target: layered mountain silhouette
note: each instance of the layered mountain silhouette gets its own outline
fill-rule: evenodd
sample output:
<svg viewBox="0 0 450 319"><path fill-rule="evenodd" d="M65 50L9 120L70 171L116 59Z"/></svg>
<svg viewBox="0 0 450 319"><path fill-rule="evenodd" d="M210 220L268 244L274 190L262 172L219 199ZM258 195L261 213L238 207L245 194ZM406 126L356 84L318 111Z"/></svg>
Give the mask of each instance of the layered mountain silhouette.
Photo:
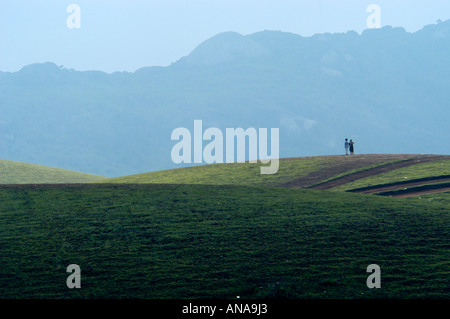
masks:
<svg viewBox="0 0 450 319"><path fill-rule="evenodd" d="M177 167L171 160L170 153L175 142L170 139L172 129L185 127L193 131L193 120L202 119L204 128L215 127L224 130L228 127L280 128L280 157L335 154L342 154L344 137L355 139L355 153L450 153L450 132L448 128L450 92L450 20L427 26L412 34L401 28L386 27L367 30L362 33L319 34L309 37L278 31L263 31L245 36L234 32L218 34L202 43L187 56L166 67L146 67L133 72L118 72L110 74L98 71L75 71L50 63L32 64L14 73L0 72L0 158L33 163L113 177Z"/></svg>

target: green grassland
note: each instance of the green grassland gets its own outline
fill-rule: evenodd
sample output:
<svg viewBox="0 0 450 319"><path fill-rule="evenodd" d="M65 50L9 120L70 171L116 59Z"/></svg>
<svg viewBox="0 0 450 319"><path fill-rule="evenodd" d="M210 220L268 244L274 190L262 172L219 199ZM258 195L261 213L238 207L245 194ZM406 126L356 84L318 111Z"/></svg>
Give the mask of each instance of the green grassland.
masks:
<svg viewBox="0 0 450 319"><path fill-rule="evenodd" d="M83 173L62 169L55 168L38 165L0 159L0 184L29 184L52 183L82 183L98 181L106 177Z"/></svg>
<svg viewBox="0 0 450 319"><path fill-rule="evenodd" d="M443 193L438 193L422 195L418 196L417 198L423 201L428 202L439 203L445 205L447 205L450 209L450 192L441 192Z"/></svg>
<svg viewBox="0 0 450 319"><path fill-rule="evenodd" d="M355 163L359 161L356 157L344 156L316 156L310 157L280 159L279 164L279 169L276 174L262 175L259 169L265 164L257 163L231 163L204 165L182 168L159 171L101 180L100 183L125 183L134 184L138 183L175 184L229 185L254 186L264 186L271 187L282 186L285 184L304 177L309 174L320 172L322 170L334 167L344 163ZM343 173L329 176L320 181L330 180L334 178L388 164L403 161L408 159L412 156L404 155L405 156L385 157L381 156L378 162L354 169L350 169Z"/></svg>
<svg viewBox="0 0 450 319"><path fill-rule="evenodd" d="M399 182L422 178L431 177L431 176L435 177L445 175L450 175L450 160L442 160L426 163L420 163L407 167L397 169L384 173L364 178L359 179L353 182L349 183L333 188L333 190L339 191L343 191L365 187L390 183Z"/></svg>
<svg viewBox="0 0 450 319"><path fill-rule="evenodd" d="M420 199L400 199L358 194L299 189L201 185L85 185L0 188L0 298L237 298L373 298L449 298L450 228L449 204L445 202ZM81 289L68 289L66 267L70 264L79 264L82 277ZM368 289L366 267L374 263L381 267L381 289Z"/></svg>
<svg viewBox="0 0 450 319"><path fill-rule="evenodd" d="M160 171L134 175L108 179L101 181L103 183L136 183L191 184L214 185L230 185L253 186L275 186L292 181L294 179L322 169L336 162L336 159L332 159L323 157L312 157L309 158L280 159L278 172L275 174L261 175L260 168L265 164L257 163L230 163L205 165L174 169Z"/></svg>
<svg viewBox="0 0 450 319"><path fill-rule="evenodd" d="M104 180L97 176L89 182L74 179L87 174L62 175L59 170L5 161L0 162L3 174L16 184L40 181L41 185L0 185L0 298L150 298L154 299L193 298L344 298L450 298L449 268L450 262L450 192L423 195L404 199L344 192L359 185L394 182L417 178L449 174L449 160L416 164L349 183L330 191L284 187L287 182L318 175L323 181L360 172L410 158L406 156L393 157L377 156L375 162L366 156L367 163L356 168L345 161L360 161L362 157L327 157L280 159L280 169L276 175L260 175L261 164L216 164L177 169ZM382 289L368 289L366 267L371 264L379 264L382 274ZM67 268L71 263L81 266L82 289L67 289Z"/></svg>
<svg viewBox="0 0 450 319"><path fill-rule="evenodd" d="M377 155L376 160L366 161L367 165L361 165L354 168L348 164L343 170L342 165L346 162L357 164L361 158L350 156L334 156L312 157L281 159L278 174L268 175L260 175L261 163L254 164L246 163L218 164L197 166L154 172L101 180L100 183L155 184L186 184L252 186L275 187L292 187L289 183L301 180L308 176L323 173L326 169L328 174L322 174L323 176L315 181L311 181L300 187L313 187L322 183L359 173L363 173L382 166L390 168L390 164L393 164L410 161L415 155L394 156L390 155ZM450 175L450 160L441 160L423 163L419 160L414 162L409 166L397 169L393 168L389 172L379 173L366 177L359 177L356 181L345 182L341 185L330 189L339 192L351 190L363 187L406 181L421 178ZM366 155L364 160L370 159L371 155ZM338 168L335 172L333 168Z"/></svg>

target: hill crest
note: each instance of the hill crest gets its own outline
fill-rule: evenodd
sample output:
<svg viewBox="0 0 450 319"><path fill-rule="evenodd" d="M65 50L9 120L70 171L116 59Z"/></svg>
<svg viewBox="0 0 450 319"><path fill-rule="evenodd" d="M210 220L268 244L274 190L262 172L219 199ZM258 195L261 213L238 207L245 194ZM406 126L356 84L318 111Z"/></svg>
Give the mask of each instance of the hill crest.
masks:
<svg viewBox="0 0 450 319"><path fill-rule="evenodd" d="M104 179L105 177L96 175L45 166L14 161L0 159L0 184L34 184L73 183L85 183L97 181Z"/></svg>
<svg viewBox="0 0 450 319"><path fill-rule="evenodd" d="M340 189L359 192L358 188L365 193L377 193L379 188L386 192L385 184L389 184L389 189L394 190L405 187L410 181L415 186L423 186L437 182L450 182L450 155L396 154L364 154L366 155L342 156L320 156L280 159L279 173L268 176L259 174L259 164L241 163L203 165L141 174L103 180L102 183L149 184L192 184L215 185L250 186L265 187L304 188L327 190ZM360 185L366 186L373 185L380 185L377 187L372 187L370 192ZM448 185L436 189L436 191L448 191ZM371 182L374 177L377 182Z"/></svg>

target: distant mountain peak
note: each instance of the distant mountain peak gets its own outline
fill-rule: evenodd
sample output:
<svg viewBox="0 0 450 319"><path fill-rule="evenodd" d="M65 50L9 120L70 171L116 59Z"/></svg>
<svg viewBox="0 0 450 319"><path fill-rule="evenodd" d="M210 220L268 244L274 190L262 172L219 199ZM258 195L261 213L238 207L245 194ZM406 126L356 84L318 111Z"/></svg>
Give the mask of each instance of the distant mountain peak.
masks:
<svg viewBox="0 0 450 319"><path fill-rule="evenodd" d="M28 65L23 67L19 72L23 73L24 72L28 73L29 72L33 73L38 72L46 73L49 72L56 72L61 70L61 67L57 66L55 63L51 62L46 62L44 63L36 63Z"/></svg>
<svg viewBox="0 0 450 319"><path fill-rule="evenodd" d="M445 21L438 20L436 24L431 24L426 26L417 32L419 33L427 35L425 36L430 36L433 38L446 38L450 37L450 19Z"/></svg>
<svg viewBox="0 0 450 319"><path fill-rule="evenodd" d="M235 32L223 32L212 37L202 43L187 56L180 59L178 62L189 66L212 65L224 63L233 61L237 59L246 58L252 58L265 57L270 55L270 50L252 39Z"/></svg>

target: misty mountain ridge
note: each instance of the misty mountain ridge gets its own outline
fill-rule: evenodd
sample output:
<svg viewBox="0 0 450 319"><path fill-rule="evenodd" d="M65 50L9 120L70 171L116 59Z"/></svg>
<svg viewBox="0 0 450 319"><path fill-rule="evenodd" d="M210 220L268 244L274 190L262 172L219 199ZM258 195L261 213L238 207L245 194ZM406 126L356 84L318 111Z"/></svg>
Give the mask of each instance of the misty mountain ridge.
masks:
<svg viewBox="0 0 450 319"><path fill-rule="evenodd" d="M450 20L425 27L412 34L401 28L386 27L366 30L360 35L353 31L334 34L319 34L309 37L278 31L263 31L244 36L235 32L224 32L204 41L188 55L166 67L147 67L131 72L117 72L110 74L99 71L74 71L49 62L29 65L16 72L0 72L0 158L63 168L112 177L177 167L170 159L170 150L176 142L170 140L171 131L179 126L193 130L193 120L202 119L204 128L217 127L225 131L225 127L280 127L280 157L342 154L344 137L355 139L355 153L449 153L449 132L448 128L450 91Z"/></svg>

